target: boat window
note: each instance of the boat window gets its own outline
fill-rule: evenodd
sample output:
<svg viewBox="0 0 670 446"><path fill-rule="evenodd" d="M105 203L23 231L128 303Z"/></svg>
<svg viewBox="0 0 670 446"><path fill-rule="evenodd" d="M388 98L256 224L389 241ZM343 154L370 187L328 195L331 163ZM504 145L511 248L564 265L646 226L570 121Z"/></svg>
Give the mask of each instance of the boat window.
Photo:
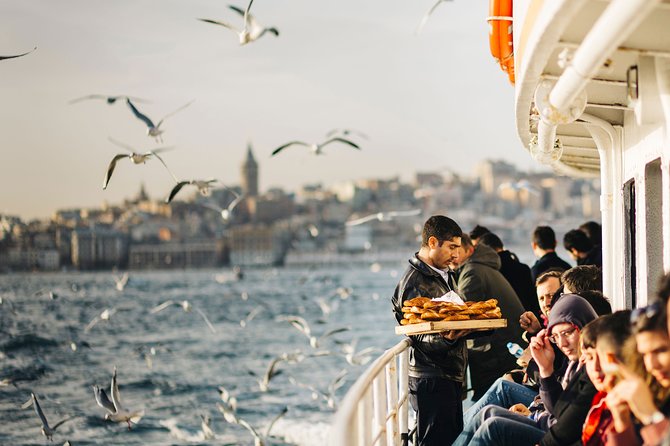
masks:
<svg viewBox="0 0 670 446"><path fill-rule="evenodd" d="M663 194L662 184L661 161L659 158L645 165L645 220L647 269L646 273L647 281L647 295L651 296L655 294L658 281L663 273L663 243L662 198Z"/></svg>
<svg viewBox="0 0 670 446"><path fill-rule="evenodd" d="M637 284L636 261L636 219L635 180L633 179L624 184L623 196L624 200L625 245L624 287L624 300L626 308L630 309L637 307Z"/></svg>

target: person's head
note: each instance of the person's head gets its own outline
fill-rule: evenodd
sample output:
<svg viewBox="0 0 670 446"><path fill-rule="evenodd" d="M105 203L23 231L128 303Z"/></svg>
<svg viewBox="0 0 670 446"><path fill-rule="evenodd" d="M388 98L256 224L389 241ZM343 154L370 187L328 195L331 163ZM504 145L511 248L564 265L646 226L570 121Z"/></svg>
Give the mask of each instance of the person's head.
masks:
<svg viewBox="0 0 670 446"><path fill-rule="evenodd" d="M556 241L555 234L552 228L548 226L537 226L533 232L531 244L534 253L537 257L541 257L547 252L554 251L557 243Z"/></svg>
<svg viewBox="0 0 670 446"><path fill-rule="evenodd" d="M580 225L578 229L584 232L591 241L594 246L598 246L602 245L602 229L600 224L591 220Z"/></svg>
<svg viewBox="0 0 670 446"><path fill-rule="evenodd" d="M579 295L589 302L598 315L600 316L612 314L612 308L610 302L600 291L590 290L588 291L583 291L579 293L573 293Z"/></svg>
<svg viewBox="0 0 670 446"><path fill-rule="evenodd" d="M464 233L461 238L461 247L457 250L458 254L457 257L450 262L450 267L453 269L460 267L474 253L475 247L471 239L468 235Z"/></svg>
<svg viewBox="0 0 670 446"><path fill-rule="evenodd" d="M461 242L462 231L458 224L453 220L445 216L438 215L431 217L425 222L422 233L422 244L420 252L424 260L434 267L440 269L446 269L452 261L458 258Z"/></svg>
<svg viewBox="0 0 670 446"><path fill-rule="evenodd" d="M628 342L632 335L632 330L630 320L631 310L623 310L612 314L603 316L597 319L598 323L596 332L596 348L598 365L602 376L599 376L598 384L592 377L593 383L599 391L603 390L608 391L614 386L617 378L616 369L618 364L624 363L625 359L624 351Z"/></svg>
<svg viewBox="0 0 670 446"><path fill-rule="evenodd" d="M588 252L593 249L593 245L590 239L586 235L585 233L580 230L575 229L569 231L564 235L563 242L564 247L570 254L573 259L577 260L587 256Z"/></svg>
<svg viewBox="0 0 670 446"><path fill-rule="evenodd" d="M581 265L569 269L562 274L562 281L565 293L568 294L572 293L581 295L581 291L589 291L591 290L602 291L602 269L594 265Z"/></svg>
<svg viewBox="0 0 670 446"><path fill-rule="evenodd" d="M545 316L549 316L553 296L561 286L561 279L562 271L554 270L543 272L536 280L536 291L540 309Z"/></svg>
<svg viewBox="0 0 670 446"><path fill-rule="evenodd" d="M589 378L598 391L604 390L605 375L603 372L599 362L596 348L597 342L597 338L599 331L599 327L602 322L603 318L597 318L584 326L582 330L580 339L581 343L581 348L582 360Z"/></svg>
<svg viewBox="0 0 670 446"><path fill-rule="evenodd" d="M657 300L647 306L639 308L632 311L630 319L632 325L638 352L642 357L645 368L664 388L670 388L670 338L668 334L666 304L661 300Z"/></svg>
<svg viewBox="0 0 670 446"><path fill-rule="evenodd" d="M503 241L495 234L490 232L482 235L479 239L478 243L484 245L488 246L497 252L504 251Z"/></svg>
<svg viewBox="0 0 670 446"><path fill-rule="evenodd" d="M557 345L563 354L567 356L570 361L578 361L581 355L580 334L581 329L588 323L597 318L597 315L588 302L581 297L573 294L569 294L563 296L552 308L549 318L547 329L549 340Z"/></svg>
<svg viewBox="0 0 670 446"><path fill-rule="evenodd" d="M490 232L488 228L487 228L483 226L477 225L470 231L469 236L472 241L473 245L476 245L481 237L483 235Z"/></svg>

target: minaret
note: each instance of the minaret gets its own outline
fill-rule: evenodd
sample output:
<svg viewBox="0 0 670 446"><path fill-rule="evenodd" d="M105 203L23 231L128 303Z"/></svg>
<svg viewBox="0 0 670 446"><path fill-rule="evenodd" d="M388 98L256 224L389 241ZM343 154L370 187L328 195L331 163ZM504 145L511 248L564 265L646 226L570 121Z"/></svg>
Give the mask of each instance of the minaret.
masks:
<svg viewBox="0 0 670 446"><path fill-rule="evenodd" d="M252 150L251 143L248 143L248 150L246 159L242 165L241 172L241 185L243 194L247 196L258 196L258 165L253 155Z"/></svg>

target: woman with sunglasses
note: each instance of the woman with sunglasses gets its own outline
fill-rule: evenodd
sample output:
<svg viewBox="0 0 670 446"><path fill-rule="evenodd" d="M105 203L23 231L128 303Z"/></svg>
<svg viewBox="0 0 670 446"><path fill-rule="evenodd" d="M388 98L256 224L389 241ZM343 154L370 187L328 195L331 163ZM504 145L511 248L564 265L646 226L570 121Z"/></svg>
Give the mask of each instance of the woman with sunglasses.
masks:
<svg viewBox="0 0 670 446"><path fill-rule="evenodd" d="M633 310L631 320L638 353L640 354L648 375L646 379L641 377L622 365L617 368L620 380L607 395L606 401L614 420L614 431L609 434L607 444L618 445L661 445L668 441L667 435L669 427L670 404L667 397L670 386L670 338L668 334L666 303L660 300L648 306Z"/></svg>

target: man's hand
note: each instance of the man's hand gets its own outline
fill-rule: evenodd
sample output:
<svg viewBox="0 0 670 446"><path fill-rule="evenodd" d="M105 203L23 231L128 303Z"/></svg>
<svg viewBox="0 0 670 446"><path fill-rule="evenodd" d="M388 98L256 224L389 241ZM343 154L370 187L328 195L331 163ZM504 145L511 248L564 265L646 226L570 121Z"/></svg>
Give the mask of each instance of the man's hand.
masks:
<svg viewBox="0 0 670 446"><path fill-rule="evenodd" d="M452 341L456 340L473 332L475 330L469 329L464 329L460 330L448 330L441 332L440 333L441 336L446 339L450 341Z"/></svg>
<svg viewBox="0 0 670 446"><path fill-rule="evenodd" d="M537 318L534 313L529 311L525 311L527 312L522 313L519 320L519 323L522 329L532 334L538 333L542 329L540 321Z"/></svg>
<svg viewBox="0 0 670 446"><path fill-rule="evenodd" d="M523 403L519 403L510 407L509 409L511 412L526 416L530 415L530 411Z"/></svg>
<svg viewBox="0 0 670 446"><path fill-rule="evenodd" d="M542 329L536 336L532 338L529 346L532 355L538 366L541 378L546 378L552 375L554 371L553 366L555 355L555 353L548 338L548 330Z"/></svg>

